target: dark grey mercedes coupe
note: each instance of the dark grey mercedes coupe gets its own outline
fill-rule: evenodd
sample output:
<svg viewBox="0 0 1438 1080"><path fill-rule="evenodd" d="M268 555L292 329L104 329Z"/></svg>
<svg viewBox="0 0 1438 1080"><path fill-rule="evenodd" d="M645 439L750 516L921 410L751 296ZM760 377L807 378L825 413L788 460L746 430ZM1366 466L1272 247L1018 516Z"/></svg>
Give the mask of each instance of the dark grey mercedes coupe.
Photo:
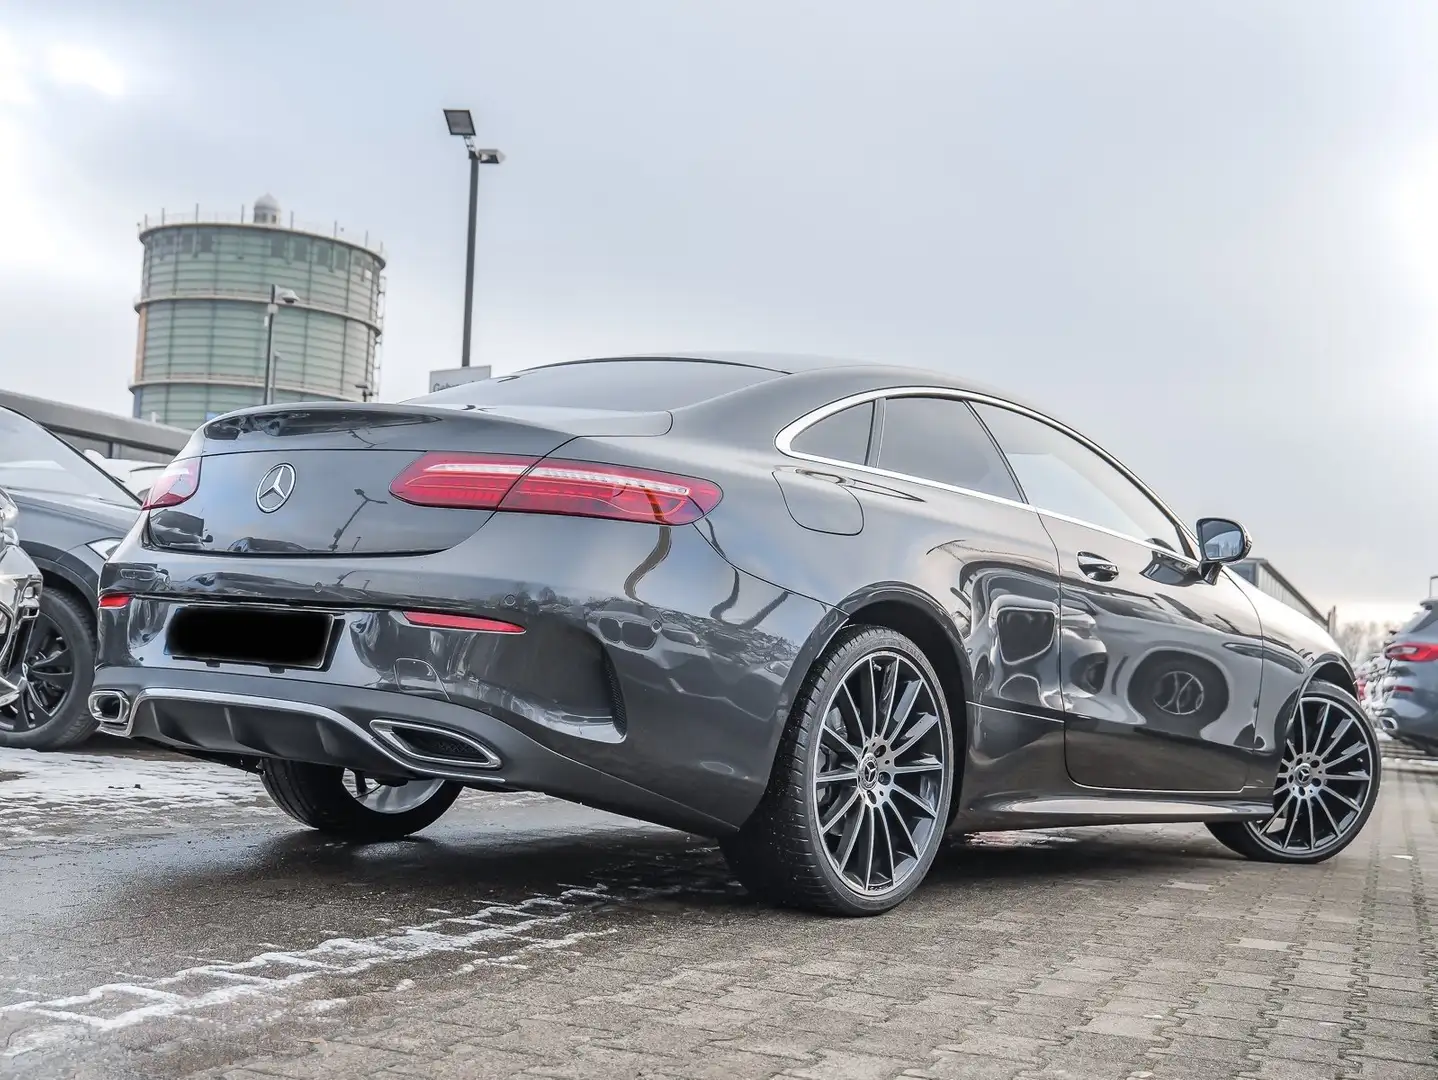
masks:
<svg viewBox="0 0 1438 1080"><path fill-rule="evenodd" d="M592 360L542 367L394 404L273 406L210 420L151 489L143 515L104 567L93 713L107 731L257 771L277 804L304 824L353 839L398 838L435 822L463 789L534 790L718 839L740 881L768 900L846 914L874 914L899 904L925 877L946 832L1201 820L1224 845L1254 859L1307 864L1335 855L1360 832L1378 796L1380 757L1349 666L1322 627L1254 589L1224 566L1250 549L1240 525L1209 517L1190 529L1112 455L1042 412L949 375L868 364L777 356L696 355Z"/></svg>

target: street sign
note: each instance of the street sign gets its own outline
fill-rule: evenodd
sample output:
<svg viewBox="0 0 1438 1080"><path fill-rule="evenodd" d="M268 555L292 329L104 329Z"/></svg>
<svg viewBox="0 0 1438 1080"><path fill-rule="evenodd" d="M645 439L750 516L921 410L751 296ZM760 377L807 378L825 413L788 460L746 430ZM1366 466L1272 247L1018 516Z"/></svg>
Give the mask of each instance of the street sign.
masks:
<svg viewBox="0 0 1438 1080"><path fill-rule="evenodd" d="M429 392L433 393L444 389L490 378L492 368L488 365L436 370L430 373L429 382Z"/></svg>

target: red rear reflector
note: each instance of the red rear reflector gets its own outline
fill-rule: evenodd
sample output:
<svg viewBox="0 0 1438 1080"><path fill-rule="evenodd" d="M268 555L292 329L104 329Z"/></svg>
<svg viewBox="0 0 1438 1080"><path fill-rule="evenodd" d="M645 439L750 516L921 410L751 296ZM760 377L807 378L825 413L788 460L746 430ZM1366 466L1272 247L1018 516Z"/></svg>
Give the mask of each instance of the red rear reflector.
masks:
<svg viewBox="0 0 1438 1080"><path fill-rule="evenodd" d="M150 488L142 505L143 510L179 505L194 495L200 482L201 458L190 458L173 460Z"/></svg>
<svg viewBox="0 0 1438 1080"><path fill-rule="evenodd" d="M708 514L722 498L722 491L712 482L679 475L624 466L554 459L538 459L509 456L430 453L413 463L391 484L391 494L404 501L425 506L483 509L602 518L670 525L690 524Z"/></svg>
<svg viewBox="0 0 1438 1080"><path fill-rule="evenodd" d="M1414 662L1426 662L1438 660L1438 643L1410 643L1390 645L1386 648L1384 654L1387 659Z"/></svg>
<svg viewBox="0 0 1438 1080"><path fill-rule="evenodd" d="M131 598L129 594L107 594L99 597L98 606L101 609L116 609L125 607L129 602Z"/></svg>
<svg viewBox="0 0 1438 1080"><path fill-rule="evenodd" d="M474 632L505 634L522 634L526 631L519 625L495 619L426 612L403 612L402 617L411 625L428 628L464 630Z"/></svg>
<svg viewBox="0 0 1438 1080"><path fill-rule="evenodd" d="M1413 687L1405 684L1397 684L1392 687L1390 693L1410 693L1414 692Z"/></svg>

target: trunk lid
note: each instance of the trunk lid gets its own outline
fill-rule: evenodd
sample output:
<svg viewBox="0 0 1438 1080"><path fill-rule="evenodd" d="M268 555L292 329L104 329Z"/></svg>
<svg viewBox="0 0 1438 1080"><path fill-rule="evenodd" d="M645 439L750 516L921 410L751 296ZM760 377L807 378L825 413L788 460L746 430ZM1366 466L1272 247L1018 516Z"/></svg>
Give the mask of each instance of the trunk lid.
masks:
<svg viewBox="0 0 1438 1080"><path fill-rule="evenodd" d="M147 542L155 548L236 556L284 554L302 556L422 554L447 549L469 537L489 519L491 512L418 506L392 498L389 488L396 476L426 452L493 453L539 458L549 454L576 436L659 436L668 431L672 420L667 412L634 413L569 408L448 406L410 403L399 405L309 405L253 410L209 422L197 431L181 457L201 459L197 492L181 504L149 511Z"/></svg>

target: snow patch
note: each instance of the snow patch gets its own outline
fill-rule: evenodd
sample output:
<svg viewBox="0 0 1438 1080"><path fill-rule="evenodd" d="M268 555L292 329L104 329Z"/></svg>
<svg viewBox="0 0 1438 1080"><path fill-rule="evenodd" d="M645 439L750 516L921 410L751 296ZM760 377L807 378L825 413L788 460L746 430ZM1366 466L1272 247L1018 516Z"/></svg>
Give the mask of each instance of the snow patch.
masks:
<svg viewBox="0 0 1438 1080"><path fill-rule="evenodd" d="M613 930L574 930L570 925L576 916L620 902L632 902L697 891L693 884L623 885L613 890L603 883L565 888L554 894L532 896L514 904L491 903L468 915L445 917L360 938L333 937L305 950L266 951L237 962L208 962L161 977L104 984L73 995L41 1000L26 1000L0 1006L0 1018L28 1016L55 1022L13 1038L0 1057L13 1057L47 1046L80 1028L93 1032L111 1032L153 1020L201 1014L248 999L275 1004L316 978L351 979L380 965L409 964L440 954L458 954L474 958L458 969L465 974L486 967L524 967L519 961L531 953L570 950L584 941L610 935ZM415 987L413 979L397 980L393 992L402 993ZM323 999L328 1009L343 999Z"/></svg>

